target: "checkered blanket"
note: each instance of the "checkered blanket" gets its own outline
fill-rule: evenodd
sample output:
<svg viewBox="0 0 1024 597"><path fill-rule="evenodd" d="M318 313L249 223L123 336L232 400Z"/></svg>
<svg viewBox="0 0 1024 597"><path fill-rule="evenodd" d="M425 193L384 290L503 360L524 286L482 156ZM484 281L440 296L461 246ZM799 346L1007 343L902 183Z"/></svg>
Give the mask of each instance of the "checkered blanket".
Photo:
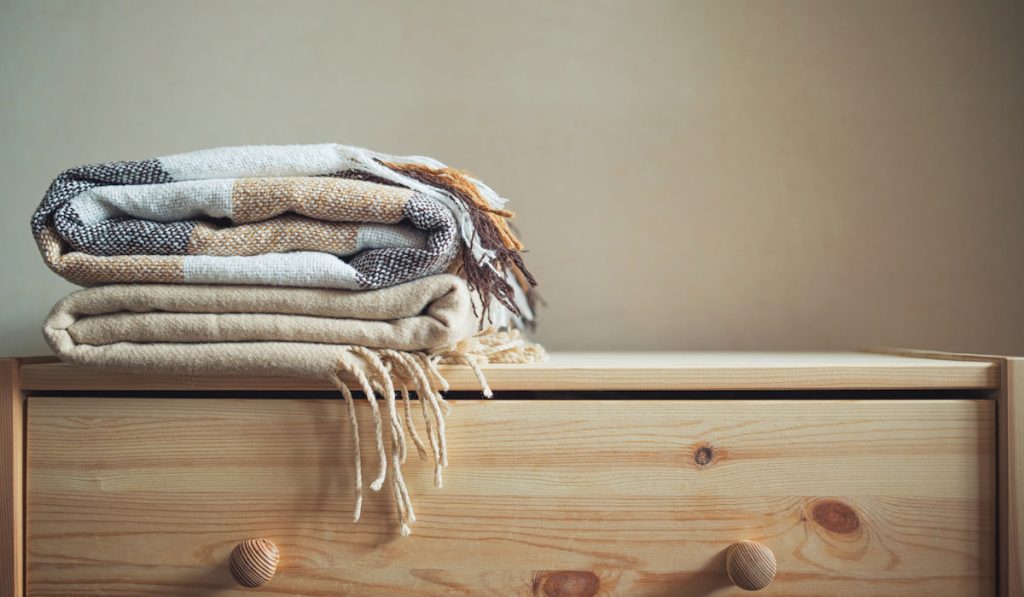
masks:
<svg viewBox="0 0 1024 597"><path fill-rule="evenodd" d="M532 319L529 294L534 282L519 256L523 247L509 229L503 199L483 183L429 158L391 156L353 147L327 144L299 146L256 146L221 148L137 161L126 161L70 168L55 179L32 218L32 230L46 263L71 282L86 286L116 283L249 284L349 289L377 289L448 271L458 271L483 298L484 310L501 304L497 324L505 324L509 315Z"/></svg>

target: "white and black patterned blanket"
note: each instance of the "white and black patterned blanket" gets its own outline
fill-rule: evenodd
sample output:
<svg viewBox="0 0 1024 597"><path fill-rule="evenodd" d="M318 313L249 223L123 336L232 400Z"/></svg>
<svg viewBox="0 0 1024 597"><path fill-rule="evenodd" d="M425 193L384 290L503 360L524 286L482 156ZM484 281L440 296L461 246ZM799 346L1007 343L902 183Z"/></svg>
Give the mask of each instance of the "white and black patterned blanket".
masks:
<svg viewBox="0 0 1024 597"><path fill-rule="evenodd" d="M534 283L520 257L522 246L508 228L503 200L486 185L429 158L391 156L348 146L326 144L302 146L258 146L219 148L140 161L126 161L70 168L55 179L32 219L32 230L48 266L70 281L87 286L111 283L191 283L252 284L354 289L381 288L445 271L459 271L485 299L485 309L494 299L513 314L532 320L528 294Z"/></svg>

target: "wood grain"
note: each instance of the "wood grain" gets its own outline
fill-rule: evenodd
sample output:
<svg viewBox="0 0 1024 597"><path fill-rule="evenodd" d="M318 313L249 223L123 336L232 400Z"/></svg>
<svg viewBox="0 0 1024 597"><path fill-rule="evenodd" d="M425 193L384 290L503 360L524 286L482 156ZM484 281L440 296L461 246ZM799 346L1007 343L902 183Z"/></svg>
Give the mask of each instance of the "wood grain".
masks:
<svg viewBox="0 0 1024 597"><path fill-rule="evenodd" d="M726 566L727 574L736 586L747 591L758 591L768 586L774 578L777 571L777 563L772 551L764 545L755 541L743 540L732 545L726 552Z"/></svg>
<svg viewBox="0 0 1024 597"><path fill-rule="evenodd" d="M554 353L549 362L524 365L492 365L483 367L489 383L495 391L560 391L727 390L852 389L994 389L999 387L1000 367L990 362L951 361L865 353L653 353L636 352L632 353ZM57 363L25 365L22 371L22 386L28 390L115 390L119 391L174 390L327 390L334 388L323 380L273 377L208 377L124 374ZM479 390L479 384L471 370L463 366L442 366L442 370L454 390Z"/></svg>
<svg viewBox="0 0 1024 597"><path fill-rule="evenodd" d="M273 579L279 564L280 553L278 548L272 541L262 538L242 540L232 551L229 557L229 570L236 581L241 585L248 588L255 588L262 587Z"/></svg>
<svg viewBox="0 0 1024 597"><path fill-rule="evenodd" d="M1024 358L1006 358L1003 388L1000 394L999 416L1001 422L999 440L999 452L1000 464L999 477L1000 495L999 514L1001 523L1000 544L1001 594L1011 597L1024 597L1024 515Z"/></svg>
<svg viewBox="0 0 1024 597"><path fill-rule="evenodd" d="M240 539L264 536L279 545L282 563L273 582L259 591L269 595L732 595L724 554L734 542L751 538L773 549L779 573L763 595L989 595L995 591L995 402L986 400L457 401L449 425L450 467L443 490L432 487L429 467L411 457L404 470L418 518L412 537L399 538L390 494L368 494L361 523L351 523L350 441L341 400L60 398L28 398L28 586L30 595L247 595L233 586L226 560ZM369 409L361 408L363 442L370 441Z"/></svg>
<svg viewBox="0 0 1024 597"><path fill-rule="evenodd" d="M19 364L16 359L0 359L0 597L19 597L23 594L24 576L23 480L24 402L19 385L18 368Z"/></svg>
<svg viewBox="0 0 1024 597"><path fill-rule="evenodd" d="M968 354L893 348L872 348L877 353L916 358L930 358L942 361L985 362L998 366L1000 370L1000 384L994 395L997 403L998 439L997 454L998 474L999 596L1004 597L1024 597L1024 526L1024 479L1021 474L1024 469L1024 358L992 355Z"/></svg>

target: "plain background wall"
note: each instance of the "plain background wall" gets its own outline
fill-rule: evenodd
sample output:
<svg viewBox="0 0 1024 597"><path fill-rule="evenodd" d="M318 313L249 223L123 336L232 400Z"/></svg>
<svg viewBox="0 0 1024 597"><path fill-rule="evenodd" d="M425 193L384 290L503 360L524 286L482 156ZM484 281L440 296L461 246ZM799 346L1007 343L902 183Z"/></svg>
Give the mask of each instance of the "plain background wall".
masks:
<svg viewBox="0 0 1024 597"><path fill-rule="evenodd" d="M46 269L31 239L27 220L54 175L81 163L148 157L220 145L335 141L395 153L425 154L473 172L510 199L547 307L535 336L553 349L837 349L876 344L1024 354L1024 8L1021 2L690 2L502 1L202 2L4 2L0 11L1 354L38 354L47 350L38 329L51 304L73 288Z"/></svg>

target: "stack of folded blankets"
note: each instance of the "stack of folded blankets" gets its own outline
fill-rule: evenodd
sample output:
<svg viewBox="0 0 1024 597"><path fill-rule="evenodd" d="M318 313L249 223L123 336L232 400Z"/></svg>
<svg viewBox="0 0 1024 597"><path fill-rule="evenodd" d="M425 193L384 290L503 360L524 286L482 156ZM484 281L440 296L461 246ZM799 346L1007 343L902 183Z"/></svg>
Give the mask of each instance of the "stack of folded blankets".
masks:
<svg viewBox="0 0 1024 597"><path fill-rule="evenodd" d="M449 407L440 393L448 388L437 363L464 363L475 370L486 395L491 395L478 365L489 362L527 362L544 359L543 349L522 339L517 328L533 321L533 279L521 259L522 246L510 229L504 200L482 182L429 158L391 156L345 145L225 147L141 161L116 162L68 169L54 180L32 220L32 230L47 265L67 280L89 288L70 294L56 305L43 326L46 338L60 358L77 364L125 371L195 375L265 375L312 376L332 381L346 400L355 452L355 520L359 520L362 498L361 462L353 390L361 392L369 404L375 426L377 474L370 488L379 491L390 474L403 536L415 518L401 470L408 436L422 457L433 459L436 486L447 463L444 417ZM414 391L421 406L426 441L415 428L409 394Z"/></svg>

